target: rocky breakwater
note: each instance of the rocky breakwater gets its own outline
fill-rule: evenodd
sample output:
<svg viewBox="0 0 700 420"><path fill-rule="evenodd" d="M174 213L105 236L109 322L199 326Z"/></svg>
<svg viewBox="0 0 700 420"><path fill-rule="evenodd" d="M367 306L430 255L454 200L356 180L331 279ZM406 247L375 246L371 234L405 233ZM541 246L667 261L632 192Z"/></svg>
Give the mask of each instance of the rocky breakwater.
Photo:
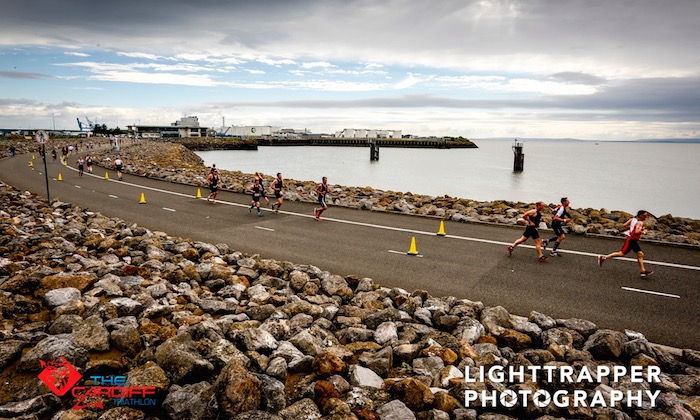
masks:
<svg viewBox="0 0 700 420"><path fill-rule="evenodd" d="M534 204L501 200L486 202L447 196L431 196L400 192L378 190L371 187L351 187L332 184L331 204L358 209L434 217L460 222L487 223L515 225L517 220L525 211L534 208ZM204 167L202 159L182 145L174 143L144 141L136 146L127 146L120 152L126 163L125 172L179 183L205 187L208 168ZM570 210L572 218L569 228L572 233L580 235L597 235L622 236L626 228L622 225L633 215L623 211L610 211L606 209L579 208ZM700 220L665 215L649 219L645 222L648 232L643 239L667 242L700 245ZM316 202L315 181L284 180L288 188L284 193L285 200ZM252 184L253 174L222 170L223 189L242 193ZM115 154L106 152L96 156L96 162L111 162ZM543 219L546 226L551 226L551 213L545 212ZM266 184L270 185L274 176L265 175ZM557 204L549 204L552 211Z"/></svg>
<svg viewBox="0 0 700 420"><path fill-rule="evenodd" d="M639 333L606 330L582 319L555 319L535 311L525 318L508 313L506 309L454 297L433 297L427 292L385 288L372 279L337 275L312 266L242 254L224 244L211 244L173 237L56 201L49 206L35 196L0 185L0 418L39 419L219 419L520 419L524 418L689 419L700 417L700 352L689 348L675 355L649 342ZM591 382L563 382L527 376L514 381L465 379L465 370L496 367L569 369L575 373L603 368L627 372L616 378L604 375ZM553 392L557 390L586 397L624 395L623 399L596 406L548 403L537 405L531 394L509 406L491 407L482 396L467 405L466 395L483 392ZM71 386L60 398L37 376L56 360L67 362L83 377L77 379L69 368L53 372L59 386ZM634 381L634 367L657 368L655 381ZM630 396L637 392L655 396L633 403Z"/></svg>
<svg viewBox="0 0 700 420"><path fill-rule="evenodd" d="M223 137L191 137L189 138L182 138L174 140L175 143L181 144L191 150L199 150L203 151L210 150L257 150L258 145L258 141L253 139L239 139Z"/></svg>

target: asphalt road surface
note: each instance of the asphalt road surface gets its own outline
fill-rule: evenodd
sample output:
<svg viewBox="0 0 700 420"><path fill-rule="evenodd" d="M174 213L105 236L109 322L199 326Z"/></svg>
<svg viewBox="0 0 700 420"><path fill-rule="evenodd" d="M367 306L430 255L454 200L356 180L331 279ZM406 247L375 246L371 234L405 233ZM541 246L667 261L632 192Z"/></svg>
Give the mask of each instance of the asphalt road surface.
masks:
<svg viewBox="0 0 700 420"><path fill-rule="evenodd" d="M598 268L595 256L619 250L624 240L569 235L560 250L561 257L539 264L531 241L518 247L510 258L505 248L522 234L522 228L502 226L445 222L446 236L437 236L439 219L363 211L331 206L320 223L312 217L313 203L286 202L278 215L265 208L263 218L248 212L250 196L222 191L216 205L195 197L198 188L128 175L119 183L114 171L95 166L94 174L80 177L74 168L48 162L50 197L75 204L83 208L173 235L211 243L227 243L232 249L273 259L313 265L336 274L369 277L385 287L398 287L411 291L424 288L434 296L453 296L482 302L488 306L502 305L512 314L526 316L533 310L558 318L578 318L590 320L602 328L643 332L650 341L675 347L700 349L700 249L642 242L647 268L657 272L648 279L640 279L635 258L610 260ZM46 186L43 162L38 156L30 168L31 154L0 160L0 181L46 197ZM406 255L413 237L416 241L417 256ZM206 197L208 190L201 188L202 195ZM147 203L140 204L141 193ZM543 237L552 236L546 230Z"/></svg>

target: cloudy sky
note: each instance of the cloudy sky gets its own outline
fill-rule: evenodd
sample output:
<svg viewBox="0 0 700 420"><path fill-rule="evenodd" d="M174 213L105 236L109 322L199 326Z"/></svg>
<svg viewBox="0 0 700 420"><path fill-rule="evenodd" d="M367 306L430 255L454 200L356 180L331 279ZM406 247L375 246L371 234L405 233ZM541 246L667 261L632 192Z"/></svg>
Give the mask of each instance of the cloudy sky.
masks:
<svg viewBox="0 0 700 420"><path fill-rule="evenodd" d="M125 0L105 2L82 0L36 0L4 2L0 19L0 127L77 129L76 117L123 128L130 124L169 124L185 115L197 115L203 126L220 128L225 118L226 125L269 125L331 133L347 128L399 129L405 134L474 137L542 137L591 139L700 138L700 0L439 0L323 0L190 1L178 0Z"/></svg>

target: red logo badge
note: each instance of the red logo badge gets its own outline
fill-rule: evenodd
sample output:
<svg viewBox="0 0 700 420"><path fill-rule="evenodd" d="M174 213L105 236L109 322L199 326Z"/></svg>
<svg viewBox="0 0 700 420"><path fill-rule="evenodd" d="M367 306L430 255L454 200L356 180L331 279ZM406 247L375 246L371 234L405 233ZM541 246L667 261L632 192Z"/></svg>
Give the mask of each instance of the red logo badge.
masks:
<svg viewBox="0 0 700 420"><path fill-rule="evenodd" d="M38 376L41 381L57 396L63 396L83 377L69 361L62 356L55 360L47 362L40 360L40 366L44 368Z"/></svg>

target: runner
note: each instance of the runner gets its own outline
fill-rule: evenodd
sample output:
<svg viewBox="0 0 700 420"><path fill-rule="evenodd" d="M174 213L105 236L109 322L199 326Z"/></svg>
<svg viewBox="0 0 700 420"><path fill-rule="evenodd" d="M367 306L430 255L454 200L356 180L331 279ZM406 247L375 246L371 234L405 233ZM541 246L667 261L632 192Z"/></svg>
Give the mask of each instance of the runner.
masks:
<svg viewBox="0 0 700 420"><path fill-rule="evenodd" d="M209 185L210 193L207 197L208 202L212 200L213 204L215 204L218 193L219 187L219 183L221 180L218 170L216 170L214 165L207 178L207 181Z"/></svg>
<svg viewBox="0 0 700 420"><path fill-rule="evenodd" d="M515 247L524 242L530 237L534 240L539 262L546 262L549 258L543 255L541 246L542 242L537 229L541 221L542 216L541 212L545 206L544 202L540 201L536 203L536 208L528 211L523 214L522 218L526 221L527 225L525 231L522 236L511 245L507 246L508 256L511 256Z"/></svg>
<svg viewBox="0 0 700 420"><path fill-rule="evenodd" d="M247 190L253 192L252 204L249 209L249 214L255 206L256 210L257 208L259 218L263 216L263 213L260 208L260 199L264 193L263 187L259 184L259 179L256 177L252 186Z"/></svg>
<svg viewBox="0 0 700 420"><path fill-rule="evenodd" d="M322 179L322 183L317 186L315 190L318 196L318 202L321 207L318 208L314 207L314 215L317 221L322 221L321 215L324 211L328 209L328 206L326 202L326 198L327 194L331 191L329 186L327 184L327 177L323 176Z"/></svg>
<svg viewBox="0 0 700 420"><path fill-rule="evenodd" d="M274 192L275 197L277 200L277 202L272 204L271 208L277 213L279 213L279 209L283 203L282 191L285 187L284 182L282 178L282 174L277 172L277 176L275 180L272 185Z"/></svg>
<svg viewBox="0 0 700 420"><path fill-rule="evenodd" d="M629 236L627 237L621 250L604 256L598 256L598 265L602 267L603 263L608 259L617 257L621 257L627 254L630 250L634 250L636 254L640 271L640 277L645 278L652 275L654 272L645 269L643 260L644 254L639 245L640 238L646 231L644 223L649 213L644 210L639 210L636 216L626 222L624 226L630 229L626 232Z"/></svg>
<svg viewBox="0 0 700 420"><path fill-rule="evenodd" d="M82 177L84 172L84 164L85 162L83 158L81 157L79 157L77 161L79 176Z"/></svg>
<svg viewBox="0 0 700 420"><path fill-rule="evenodd" d="M86 160L87 172L91 174L93 171L92 167L93 163L93 160L91 156L87 156Z"/></svg>
<svg viewBox="0 0 700 420"><path fill-rule="evenodd" d="M267 196L266 197L265 185L263 176L261 172L256 172L255 175L255 179L259 181L258 182L262 189L262 199L263 197L268 205L270 202Z"/></svg>
<svg viewBox="0 0 700 420"><path fill-rule="evenodd" d="M563 225L571 221L571 216L568 214L567 209L570 204L570 202L566 196L560 199L561 204L554 209L554 215L552 221L552 228L554 231L555 236L549 239L542 240L544 250L546 250L549 243L554 241L554 244L549 256L560 256L557 251L558 248L566 237Z"/></svg>
<svg viewBox="0 0 700 420"><path fill-rule="evenodd" d="M116 160L114 162L116 171L117 171L118 180L122 181L122 170L123 162L119 156L118 156Z"/></svg>
<svg viewBox="0 0 700 420"><path fill-rule="evenodd" d="M52 155L53 162L55 162L57 157L57 153L55 149L53 149L51 153Z"/></svg>

